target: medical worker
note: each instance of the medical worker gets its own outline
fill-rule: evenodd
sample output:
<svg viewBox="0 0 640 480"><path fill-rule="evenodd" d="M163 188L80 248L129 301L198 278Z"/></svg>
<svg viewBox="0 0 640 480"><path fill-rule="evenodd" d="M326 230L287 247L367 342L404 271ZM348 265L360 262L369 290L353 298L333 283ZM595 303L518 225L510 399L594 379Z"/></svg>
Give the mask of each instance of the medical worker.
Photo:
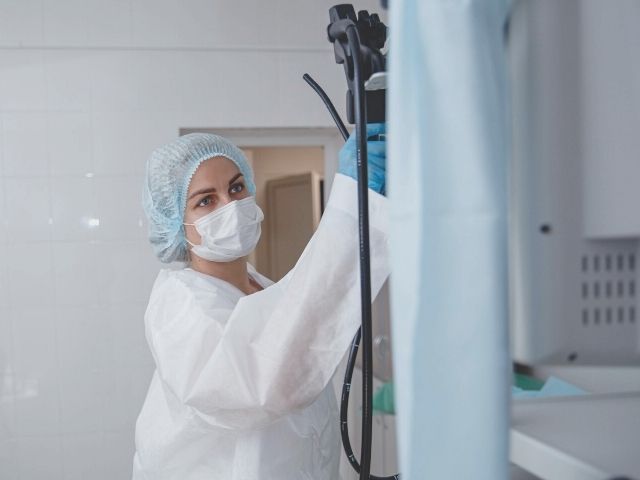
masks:
<svg viewBox="0 0 640 480"><path fill-rule="evenodd" d="M255 201L255 186L252 172L242 152L223 137L200 133L185 135L153 152L147 164L143 203L149 223L149 239L161 262L185 261L186 268L161 270L153 287L145 317L146 337L157 367L136 426L136 450L133 469L133 480L336 480L341 451L336 399L330 381L360 324L360 304L355 140L352 135L340 152L339 172L334 179L331 195L318 228L292 271L276 284L257 272L246 260L258 242L263 214ZM372 291L374 299L388 275L387 200L383 195L385 179L385 142L376 138L385 131L382 124L368 126Z"/></svg>

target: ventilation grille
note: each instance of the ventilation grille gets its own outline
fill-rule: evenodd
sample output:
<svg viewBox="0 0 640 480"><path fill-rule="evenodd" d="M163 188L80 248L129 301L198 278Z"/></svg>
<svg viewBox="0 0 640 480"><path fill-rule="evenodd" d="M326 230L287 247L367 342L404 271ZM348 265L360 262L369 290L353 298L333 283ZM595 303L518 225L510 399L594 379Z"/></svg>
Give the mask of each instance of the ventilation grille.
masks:
<svg viewBox="0 0 640 480"><path fill-rule="evenodd" d="M636 258L635 253L624 253L608 254L599 254L583 255L581 259L581 271L582 275L581 290L581 322L583 327L591 327L635 324L637 320L636 303L637 288L636 281Z"/></svg>

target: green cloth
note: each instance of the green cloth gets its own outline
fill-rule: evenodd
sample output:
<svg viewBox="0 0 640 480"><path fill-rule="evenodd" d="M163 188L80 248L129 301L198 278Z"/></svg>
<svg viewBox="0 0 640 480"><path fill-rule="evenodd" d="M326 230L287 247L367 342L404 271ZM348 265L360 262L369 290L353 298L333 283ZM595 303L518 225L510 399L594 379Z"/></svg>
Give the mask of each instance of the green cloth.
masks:
<svg viewBox="0 0 640 480"><path fill-rule="evenodd" d="M513 385L521 389L529 391L537 391L541 390L545 383L545 382L537 379L533 377L527 375L514 373Z"/></svg>
<svg viewBox="0 0 640 480"><path fill-rule="evenodd" d="M378 388L373 397L373 411L378 413L385 414L395 414L394 403L393 386L393 382L386 383Z"/></svg>

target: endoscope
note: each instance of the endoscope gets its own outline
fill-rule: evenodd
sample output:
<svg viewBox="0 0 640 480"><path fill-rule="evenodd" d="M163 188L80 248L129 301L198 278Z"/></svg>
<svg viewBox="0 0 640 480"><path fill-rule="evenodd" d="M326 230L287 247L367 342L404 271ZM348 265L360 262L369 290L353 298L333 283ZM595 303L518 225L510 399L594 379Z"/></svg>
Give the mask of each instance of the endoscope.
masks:
<svg viewBox="0 0 640 480"><path fill-rule="evenodd" d="M373 377L372 332L372 313L368 201L367 144L367 123L381 123L386 121L386 55L381 52L387 38L387 28L376 13L370 14L365 10L359 11L357 16L351 3L333 6L329 11L330 23L327 28L328 39L333 44L336 62L343 65L347 82L346 107L348 123L355 125L357 153L360 272L361 276L361 292L362 324L352 342L343 385L340 412L340 423L343 446L350 463L362 480L400 479L399 474L383 477L370 475L372 432ZM353 453L348 433L347 416L351 381L361 338L363 343L362 356L363 392L361 457L359 463ZM322 98L344 139L348 139L349 133L325 91L306 73L303 78Z"/></svg>

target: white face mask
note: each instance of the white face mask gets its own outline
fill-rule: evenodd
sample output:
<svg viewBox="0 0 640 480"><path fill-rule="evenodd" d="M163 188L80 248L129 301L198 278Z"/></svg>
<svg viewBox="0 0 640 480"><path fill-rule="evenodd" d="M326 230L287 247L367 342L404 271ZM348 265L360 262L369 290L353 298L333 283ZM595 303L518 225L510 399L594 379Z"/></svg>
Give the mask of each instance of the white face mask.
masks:
<svg viewBox="0 0 640 480"><path fill-rule="evenodd" d="M192 224L184 223L184 225L194 225L201 238L201 245L195 245L187 240L192 247L193 253L206 260L218 262L229 262L247 255L252 252L258 242L261 232L261 223L264 218L263 212L255 202L255 198L251 196L238 201L232 201L223 207L200 218Z"/></svg>

